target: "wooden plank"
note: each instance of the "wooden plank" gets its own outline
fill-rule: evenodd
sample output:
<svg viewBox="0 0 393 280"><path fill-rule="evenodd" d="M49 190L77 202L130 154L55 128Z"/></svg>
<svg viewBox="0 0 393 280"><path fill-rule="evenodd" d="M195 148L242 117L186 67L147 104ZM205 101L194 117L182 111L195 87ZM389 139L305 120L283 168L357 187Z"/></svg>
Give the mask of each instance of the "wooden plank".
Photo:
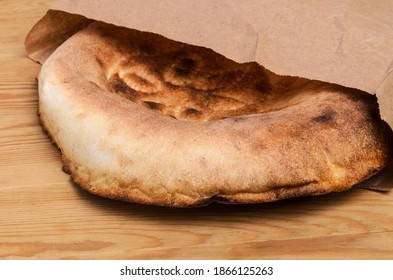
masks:
<svg viewBox="0 0 393 280"><path fill-rule="evenodd" d="M393 255L392 245L393 233L366 233L362 234L344 235L319 238L286 240L256 242L206 246L177 247L141 248L138 244L153 244L157 241L142 235L137 236L139 241L131 245L128 241L127 234L112 237L124 242L125 244L90 240L79 240L75 242L66 241L58 242L43 241L37 242L12 242L0 243L2 247L6 247L10 259L48 259L54 256L58 259L100 259L104 258L115 259L238 259L271 259L276 260L287 259L369 259L372 254L374 259L392 259ZM194 241L203 238L196 235Z"/></svg>
<svg viewBox="0 0 393 280"><path fill-rule="evenodd" d="M45 12L51 0L32 1L23 0L19 1L5 0L0 7L0 24L7 27L0 30L0 230L0 259L250 259L393 259L393 192L387 194L355 189L347 192L318 197L309 197L258 205L216 205L194 209L175 209L131 204L97 197L87 193L71 182L68 175L61 171L61 155L40 127L36 113L38 104L37 83L35 79L40 67L26 57L23 44L25 36L31 27Z"/></svg>
<svg viewBox="0 0 393 280"><path fill-rule="evenodd" d="M199 209L175 209L136 205L94 197L70 183L47 184L39 187L34 183L30 185L18 186L18 199L15 201L15 191L12 187L4 188L0 194L4 217L13 216L12 220L1 220L0 236L3 243L0 250L0 255L10 258L45 258L49 256L57 258L175 258L235 258L239 259L256 258L364 258L389 256L393 247L392 241L392 215L385 216L383 202L367 210L366 206L370 206L381 199L378 195L368 198L370 192L362 190L349 192L345 198L338 194L317 198L305 198L263 205L231 206L218 205ZM388 237L382 239L378 238L386 232ZM391 199L389 195L384 203L389 204ZM18 214L13 212L17 203ZM343 243L348 243L345 247L343 252ZM354 197L358 198L349 204Z"/></svg>

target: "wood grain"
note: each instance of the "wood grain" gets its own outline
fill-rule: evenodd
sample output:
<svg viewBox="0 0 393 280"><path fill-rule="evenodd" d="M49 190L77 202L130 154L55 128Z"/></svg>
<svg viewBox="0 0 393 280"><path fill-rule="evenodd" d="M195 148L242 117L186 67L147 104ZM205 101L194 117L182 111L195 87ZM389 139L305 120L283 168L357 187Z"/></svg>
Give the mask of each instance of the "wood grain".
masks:
<svg viewBox="0 0 393 280"><path fill-rule="evenodd" d="M257 205L217 205L196 209L174 209L130 204L97 197L85 192L71 182L61 169L60 154L42 131L36 115L38 99L36 77L40 66L27 58L24 49L24 38L31 27L46 11L51 1L17 1L5 0L0 7L0 74L0 259L7 259L393 259L393 193L381 193L358 189L320 197L310 197Z"/></svg>

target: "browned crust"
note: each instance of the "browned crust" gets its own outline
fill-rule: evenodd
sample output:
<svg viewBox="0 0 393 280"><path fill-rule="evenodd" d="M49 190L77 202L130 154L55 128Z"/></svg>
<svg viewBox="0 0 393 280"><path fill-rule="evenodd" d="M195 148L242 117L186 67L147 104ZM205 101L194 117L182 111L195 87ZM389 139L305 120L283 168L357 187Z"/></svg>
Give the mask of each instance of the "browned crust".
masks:
<svg viewBox="0 0 393 280"><path fill-rule="evenodd" d="M320 195L335 191L344 191L380 171L392 157L392 132L389 126L380 119L376 97L361 91L323 82L301 78L276 75L256 63L238 64L209 50L174 42L159 36L111 26L103 23L96 23L72 38L50 58L40 79L40 119L44 129L62 151L64 170L71 175L72 180L91 193L110 198L138 203L180 207L201 206L214 202L223 203L258 203L309 195ZM112 131L125 134L119 141L126 146L130 140L142 146L167 144L174 153L163 154L165 159L145 168L156 171L148 174L143 170L133 172L137 160L151 154L152 150L142 151L139 157L111 146L120 168L115 168L113 174L87 163L89 159L80 159L81 154L71 152L68 139L74 139L77 144L85 140L65 129L68 115L61 119L52 108L51 94L62 94L65 102L74 103L80 112L71 112L74 106L67 105L71 121L107 127L108 137L117 137ZM176 165L178 150L196 159L192 163L179 158L180 165ZM176 177L164 170L167 162L178 166L173 171ZM214 151L229 155L219 162ZM48 90L52 83L60 86L61 92ZM104 123L89 120L90 114L103 119ZM118 71L127 71L130 66L137 75L122 74ZM124 125L129 125L130 133L124 132ZM138 56L128 56L134 52L143 52ZM177 121L160 114L173 116ZM193 152L192 147L203 151ZM225 167L226 161L233 165ZM90 131L95 127L84 127ZM135 46L137 38L140 45ZM87 137L95 132L89 131Z"/></svg>

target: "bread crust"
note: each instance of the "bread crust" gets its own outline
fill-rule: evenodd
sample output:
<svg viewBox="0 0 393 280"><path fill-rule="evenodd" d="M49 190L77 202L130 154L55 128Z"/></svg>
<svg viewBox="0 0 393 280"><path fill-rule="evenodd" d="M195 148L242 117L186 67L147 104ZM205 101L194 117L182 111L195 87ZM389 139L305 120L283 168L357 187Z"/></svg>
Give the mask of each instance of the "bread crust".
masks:
<svg viewBox="0 0 393 280"><path fill-rule="evenodd" d="M70 38L53 53L43 65L39 77L39 114L42 124L61 151L64 168L74 181L87 191L105 197L146 204L181 207L206 205L214 201L221 203L258 203L308 195L317 195L346 190L377 173L391 160L392 132L388 125L380 119L376 97L362 91L324 82L295 77L277 75L256 63L238 64L208 49L176 42L155 34L126 29L99 22L95 22Z"/></svg>

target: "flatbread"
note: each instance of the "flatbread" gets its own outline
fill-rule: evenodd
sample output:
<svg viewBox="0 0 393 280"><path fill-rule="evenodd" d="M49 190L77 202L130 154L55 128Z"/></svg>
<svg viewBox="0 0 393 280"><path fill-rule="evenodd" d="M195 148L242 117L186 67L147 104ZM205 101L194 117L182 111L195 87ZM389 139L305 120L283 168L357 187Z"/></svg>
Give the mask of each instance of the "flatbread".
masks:
<svg viewBox="0 0 393 280"><path fill-rule="evenodd" d="M39 115L43 126L61 151L64 169L79 186L92 193L110 198L146 204L182 207L207 205L212 202L227 203L258 203L308 195L318 195L347 190L380 171L392 159L392 132L389 126L380 119L376 97L362 91L324 82L295 77L277 75L254 62L239 64L209 49L176 42L155 34L122 28L99 22L94 22L68 39L43 64L39 77Z"/></svg>

